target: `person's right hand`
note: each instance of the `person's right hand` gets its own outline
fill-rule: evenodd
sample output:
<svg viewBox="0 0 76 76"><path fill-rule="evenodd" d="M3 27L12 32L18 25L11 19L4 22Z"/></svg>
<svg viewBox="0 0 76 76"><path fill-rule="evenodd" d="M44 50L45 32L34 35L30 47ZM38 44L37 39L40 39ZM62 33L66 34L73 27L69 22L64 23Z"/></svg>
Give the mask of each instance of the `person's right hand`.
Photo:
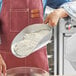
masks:
<svg viewBox="0 0 76 76"><path fill-rule="evenodd" d="M56 26L60 18L63 18L68 16L68 13L64 10L66 9L60 8L58 9L56 9L51 13L47 16L44 22L46 24L47 23L51 26Z"/></svg>
<svg viewBox="0 0 76 76"><path fill-rule="evenodd" d="M6 65L0 53L0 76L1 76L2 72L3 74L3 76L6 76Z"/></svg>

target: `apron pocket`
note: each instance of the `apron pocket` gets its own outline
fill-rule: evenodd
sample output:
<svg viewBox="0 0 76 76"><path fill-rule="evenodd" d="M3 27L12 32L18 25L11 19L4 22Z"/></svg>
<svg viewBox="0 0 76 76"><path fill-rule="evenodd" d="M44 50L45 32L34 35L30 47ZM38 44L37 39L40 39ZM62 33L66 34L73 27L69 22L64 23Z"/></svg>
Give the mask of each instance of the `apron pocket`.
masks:
<svg viewBox="0 0 76 76"><path fill-rule="evenodd" d="M28 12L22 11L14 11L10 12L10 32L20 32L24 27L28 25Z"/></svg>

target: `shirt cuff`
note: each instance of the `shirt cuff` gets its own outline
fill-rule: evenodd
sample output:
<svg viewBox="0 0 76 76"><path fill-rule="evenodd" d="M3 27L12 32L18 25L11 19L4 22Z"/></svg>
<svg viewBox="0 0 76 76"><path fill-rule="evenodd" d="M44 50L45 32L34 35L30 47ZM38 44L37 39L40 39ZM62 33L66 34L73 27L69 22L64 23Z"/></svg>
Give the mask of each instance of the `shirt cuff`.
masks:
<svg viewBox="0 0 76 76"><path fill-rule="evenodd" d="M60 8L64 8L65 10L68 14L73 20L76 20L76 1L72 1L74 2L70 2L64 3L64 4L60 6Z"/></svg>

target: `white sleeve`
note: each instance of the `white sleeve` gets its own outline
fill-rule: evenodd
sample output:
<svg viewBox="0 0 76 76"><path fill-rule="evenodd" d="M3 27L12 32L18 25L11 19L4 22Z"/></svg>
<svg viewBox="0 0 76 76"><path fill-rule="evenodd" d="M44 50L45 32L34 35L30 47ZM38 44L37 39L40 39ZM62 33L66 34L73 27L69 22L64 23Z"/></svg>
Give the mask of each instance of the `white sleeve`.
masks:
<svg viewBox="0 0 76 76"><path fill-rule="evenodd" d="M73 2L69 2L65 3L62 5L60 7L65 9L68 14L72 19L76 20L76 1L71 1Z"/></svg>

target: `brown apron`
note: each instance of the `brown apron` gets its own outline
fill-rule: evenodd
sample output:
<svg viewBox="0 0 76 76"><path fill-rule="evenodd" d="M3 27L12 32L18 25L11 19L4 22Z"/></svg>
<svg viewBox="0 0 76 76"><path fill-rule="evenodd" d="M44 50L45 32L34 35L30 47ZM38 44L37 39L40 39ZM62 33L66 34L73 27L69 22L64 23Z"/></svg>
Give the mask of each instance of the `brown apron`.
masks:
<svg viewBox="0 0 76 76"><path fill-rule="evenodd" d="M36 67L41 68L47 71L48 71L48 63L47 54L46 47L41 48L41 49L25 58L20 59L15 57L16 56L12 55L11 50L11 43L14 38L22 29L30 24L38 23L42 23L43 21L43 13L42 0L3 0L3 2L1 14L1 18L3 22L2 26L0 26L0 31L1 41L0 48L0 52L2 55L6 63L7 67L7 69L15 67L23 66L28 67Z"/></svg>

